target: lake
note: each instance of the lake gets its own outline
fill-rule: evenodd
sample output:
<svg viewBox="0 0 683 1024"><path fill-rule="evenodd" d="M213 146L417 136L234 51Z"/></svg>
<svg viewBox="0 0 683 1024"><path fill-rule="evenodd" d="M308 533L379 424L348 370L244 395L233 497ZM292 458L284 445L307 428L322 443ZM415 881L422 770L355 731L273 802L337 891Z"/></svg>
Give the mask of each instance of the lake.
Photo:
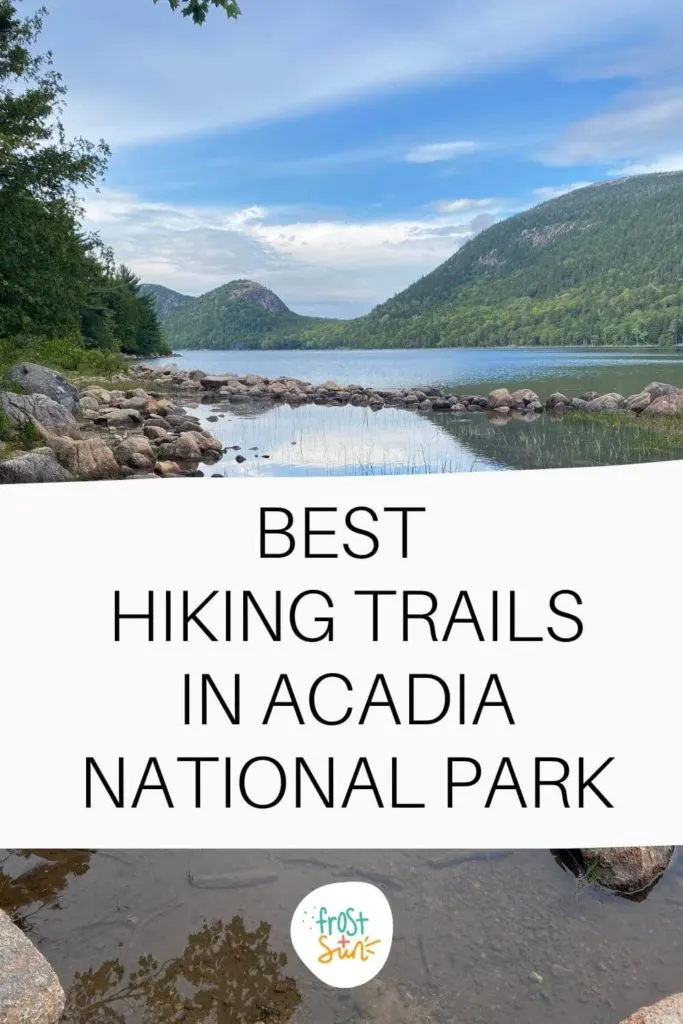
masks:
<svg viewBox="0 0 683 1024"><path fill-rule="evenodd" d="M683 432L672 424L637 422L630 416L613 417L511 418L505 421L482 414L437 413L388 408L373 411L363 407L290 406L259 402L248 406L196 404L193 410L230 451L206 476L290 476L460 472L604 465L683 458ZM320 383L332 379L343 385L353 383L380 388L433 385L458 393L487 392L496 386L529 387L543 397L558 389L572 397L588 390L634 394L655 379L683 386L683 354L655 350L533 349L495 349L184 352L157 364L176 362L184 368L197 368L209 373L253 373L268 377L289 376ZM236 463L237 453L247 461Z"/></svg>
<svg viewBox="0 0 683 1024"><path fill-rule="evenodd" d="M285 1024L604 1024L615 1024L643 1005L680 990L683 955L683 872L678 859L644 902L634 903L597 893L560 868L549 851L332 851L35 851L14 851L0 861L0 905L19 914L71 994L71 1008L63 1024ZM371 880L384 889L394 911L395 937L390 959L376 981L354 991L331 990L316 981L292 954L288 934L290 917L300 898L318 885L347 878ZM177 987L194 1002L193 1013L176 1009ZM130 979L140 957L152 957L163 969L146 960L140 979Z"/></svg>

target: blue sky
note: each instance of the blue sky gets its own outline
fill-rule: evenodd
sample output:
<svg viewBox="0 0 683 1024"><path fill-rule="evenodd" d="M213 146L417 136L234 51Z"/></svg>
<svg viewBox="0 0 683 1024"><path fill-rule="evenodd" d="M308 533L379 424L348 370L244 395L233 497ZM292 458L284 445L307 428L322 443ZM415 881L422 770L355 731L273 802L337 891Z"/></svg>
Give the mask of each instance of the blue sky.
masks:
<svg viewBox="0 0 683 1024"><path fill-rule="evenodd" d="M70 131L110 142L113 154L103 189L87 198L87 220L142 277L195 295L236 277L250 277L274 289L296 311L319 315L358 316L436 266L469 238L495 220L579 185L634 172L683 169L683 10L679 0L330 0L242 0L243 17L234 23L216 11L201 29L150 0L47 0L50 13L42 43L51 48L69 91L65 121Z"/></svg>

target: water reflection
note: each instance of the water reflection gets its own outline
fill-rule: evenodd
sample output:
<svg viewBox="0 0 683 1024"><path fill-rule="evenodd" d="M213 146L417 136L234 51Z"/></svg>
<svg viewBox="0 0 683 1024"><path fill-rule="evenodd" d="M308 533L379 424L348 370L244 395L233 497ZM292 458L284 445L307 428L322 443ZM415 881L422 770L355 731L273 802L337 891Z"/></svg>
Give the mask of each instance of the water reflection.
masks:
<svg viewBox="0 0 683 1024"><path fill-rule="evenodd" d="M500 417L493 414L418 412L387 407L376 411L360 407L300 406L222 403L196 406L195 411L208 429L218 436L228 450L218 465L203 468L206 475L259 476L353 475L451 473L509 469L536 469L627 464L683 458L683 432L680 422L668 418L644 420L623 413L592 415L580 414Z"/></svg>
<svg viewBox="0 0 683 1024"><path fill-rule="evenodd" d="M180 955L160 963L151 955L141 955L134 970L127 971L119 958L106 960L97 967L75 975L73 984L68 992L63 1024L127 1024L132 1020L152 1024L282 1024L290 1019L301 999L295 980L282 974L288 957L270 946L271 925L263 922L250 931L239 914L229 922L215 921L190 934Z"/></svg>
<svg viewBox="0 0 683 1024"><path fill-rule="evenodd" d="M0 860L0 906L23 931L30 931L34 919L45 910L61 909L60 896L66 888L71 876L82 876L88 872L93 851L81 850L23 850L7 850ZM31 862L24 870L19 870L23 862Z"/></svg>

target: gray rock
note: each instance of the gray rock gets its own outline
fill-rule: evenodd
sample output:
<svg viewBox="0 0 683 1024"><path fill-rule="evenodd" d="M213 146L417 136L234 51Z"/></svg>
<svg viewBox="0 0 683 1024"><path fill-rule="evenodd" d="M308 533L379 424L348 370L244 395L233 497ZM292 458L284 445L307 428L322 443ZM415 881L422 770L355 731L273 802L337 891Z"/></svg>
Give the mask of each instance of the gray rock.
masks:
<svg viewBox="0 0 683 1024"><path fill-rule="evenodd" d="M676 994L647 1007L641 1009L627 1019L620 1024L683 1024L683 994Z"/></svg>
<svg viewBox="0 0 683 1024"><path fill-rule="evenodd" d="M0 484L39 483L64 482L73 480L72 474L59 463L51 451L41 449L0 462Z"/></svg>
<svg viewBox="0 0 683 1024"><path fill-rule="evenodd" d="M5 1024L57 1024L64 1010L65 996L57 977L45 958L22 932L13 924L5 913L0 910L0 1023Z"/></svg>
<svg viewBox="0 0 683 1024"><path fill-rule="evenodd" d="M678 394L680 389L674 385L660 382L652 382L643 389L646 392L648 392L653 400L662 397Z"/></svg>
<svg viewBox="0 0 683 1024"><path fill-rule="evenodd" d="M561 393L557 392L550 395L546 401L545 405L547 409L551 410L558 406L565 406L569 405L569 398Z"/></svg>
<svg viewBox="0 0 683 1024"><path fill-rule="evenodd" d="M587 403L585 407L587 412L595 412L614 411L622 409L626 407L626 401L623 396L617 393L607 393L596 398Z"/></svg>
<svg viewBox="0 0 683 1024"><path fill-rule="evenodd" d="M122 428L124 429L139 426L142 422L142 417L140 412L135 409L103 409L94 421L99 425L116 429Z"/></svg>
<svg viewBox="0 0 683 1024"><path fill-rule="evenodd" d="M63 406L70 412L75 414L78 403L78 392L75 386L63 376L43 366L29 362L24 362L10 367L6 374L7 378L21 387L24 392L31 394L42 394Z"/></svg>
<svg viewBox="0 0 683 1024"><path fill-rule="evenodd" d="M16 429L31 424L36 427L43 436L54 434L78 437L79 433L78 425L73 415L65 406L42 394L21 395L10 392L0 392L0 407Z"/></svg>
<svg viewBox="0 0 683 1024"><path fill-rule="evenodd" d="M644 390L643 392L629 396L627 399L626 404L627 409L634 412L641 412L652 402L652 397L650 393Z"/></svg>

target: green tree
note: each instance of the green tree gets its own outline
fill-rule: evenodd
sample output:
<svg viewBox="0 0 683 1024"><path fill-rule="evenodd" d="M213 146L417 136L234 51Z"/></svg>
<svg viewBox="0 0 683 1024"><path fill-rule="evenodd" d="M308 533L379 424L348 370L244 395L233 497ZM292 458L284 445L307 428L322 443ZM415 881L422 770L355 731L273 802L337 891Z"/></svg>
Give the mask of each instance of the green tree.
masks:
<svg viewBox="0 0 683 1024"><path fill-rule="evenodd" d="M185 17L190 17L195 24L203 24L212 6L223 10L229 18L236 18L240 16L241 12L236 0L166 0L173 11L180 10ZM154 0L155 4L160 0Z"/></svg>

